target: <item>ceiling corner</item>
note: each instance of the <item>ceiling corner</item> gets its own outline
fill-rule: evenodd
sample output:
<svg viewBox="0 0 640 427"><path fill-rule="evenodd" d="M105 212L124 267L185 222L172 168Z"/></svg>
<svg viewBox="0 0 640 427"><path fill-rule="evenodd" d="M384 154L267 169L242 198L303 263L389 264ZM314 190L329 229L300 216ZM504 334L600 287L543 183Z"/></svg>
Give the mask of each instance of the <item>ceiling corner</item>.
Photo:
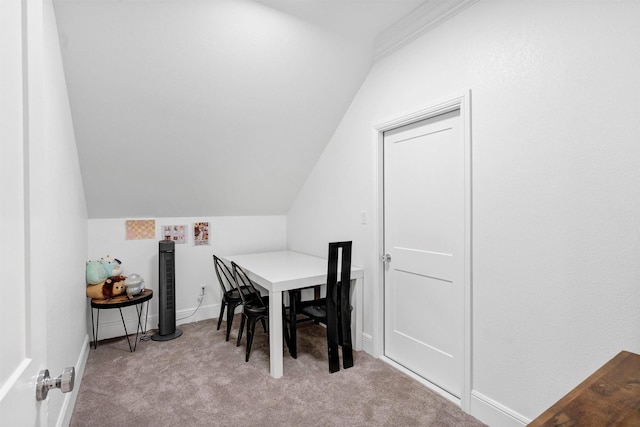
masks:
<svg viewBox="0 0 640 427"><path fill-rule="evenodd" d="M378 35L375 40L374 49L374 60L377 61L382 58L395 52L437 26L480 0L427 0L414 10Z"/></svg>

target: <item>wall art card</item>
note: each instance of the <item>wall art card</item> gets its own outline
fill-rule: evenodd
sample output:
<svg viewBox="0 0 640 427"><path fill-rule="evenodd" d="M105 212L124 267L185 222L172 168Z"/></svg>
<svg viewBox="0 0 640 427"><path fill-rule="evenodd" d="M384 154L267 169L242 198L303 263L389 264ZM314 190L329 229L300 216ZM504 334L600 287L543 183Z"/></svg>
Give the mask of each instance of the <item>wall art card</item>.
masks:
<svg viewBox="0 0 640 427"><path fill-rule="evenodd" d="M198 222L194 224L194 228L193 232L194 246L209 245L209 226L208 222Z"/></svg>
<svg viewBox="0 0 640 427"><path fill-rule="evenodd" d="M155 226L155 220L126 220L125 224L126 232L126 240L156 239Z"/></svg>
<svg viewBox="0 0 640 427"><path fill-rule="evenodd" d="M168 240L172 241L176 244L185 244L187 239L186 235L187 229L187 225L164 225L163 228L163 236L164 240Z"/></svg>

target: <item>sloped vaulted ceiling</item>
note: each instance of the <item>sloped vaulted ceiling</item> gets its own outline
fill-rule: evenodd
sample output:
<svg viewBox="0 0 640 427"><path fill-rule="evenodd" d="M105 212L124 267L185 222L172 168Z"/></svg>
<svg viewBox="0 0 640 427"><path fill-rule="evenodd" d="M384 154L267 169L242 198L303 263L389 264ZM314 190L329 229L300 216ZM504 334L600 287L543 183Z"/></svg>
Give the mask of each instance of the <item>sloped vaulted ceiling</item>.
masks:
<svg viewBox="0 0 640 427"><path fill-rule="evenodd" d="M373 64L375 37L424 2L417 0L200 0L55 0L54 5L87 203L90 218L158 217L285 214Z"/></svg>

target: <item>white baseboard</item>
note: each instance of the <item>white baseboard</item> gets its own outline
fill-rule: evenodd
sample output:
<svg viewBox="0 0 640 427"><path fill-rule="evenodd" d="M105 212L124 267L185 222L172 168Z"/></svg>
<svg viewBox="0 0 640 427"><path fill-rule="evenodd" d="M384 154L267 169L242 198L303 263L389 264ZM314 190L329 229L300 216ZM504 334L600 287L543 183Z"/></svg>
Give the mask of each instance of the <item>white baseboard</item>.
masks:
<svg viewBox="0 0 640 427"><path fill-rule="evenodd" d="M367 354L374 355L375 358L373 347L373 339L371 335L369 334L363 333L363 352L364 350Z"/></svg>
<svg viewBox="0 0 640 427"><path fill-rule="evenodd" d="M61 410L55 425L58 427L64 427L69 426L75 404L79 391L87 360L89 353L89 345L88 345L90 338L88 334L87 334L81 347L75 366L75 372L74 387L72 392L65 394Z"/></svg>
<svg viewBox="0 0 640 427"><path fill-rule="evenodd" d="M489 426L502 427L521 427L526 425L531 421L520 414L484 395L476 391L472 391L471 396L470 409L469 413L476 418Z"/></svg>
<svg viewBox="0 0 640 427"><path fill-rule="evenodd" d="M118 310L101 310L101 312L115 312L117 316L112 313L101 313L98 328L98 340L125 336L125 331ZM213 305L201 306L196 312L196 307L182 310L176 312L176 325L200 321L212 318L217 318L220 310L220 304L211 304ZM123 314L127 332L135 335L137 327L137 315L135 310L123 310ZM146 316L146 308L142 315L141 321L143 329L146 323L146 330L153 330L158 328L159 318L158 314L150 314ZM93 339L92 332L90 329L90 339ZM111 316L104 316L108 314Z"/></svg>
<svg viewBox="0 0 640 427"><path fill-rule="evenodd" d="M194 313L195 309L180 310L182 311L176 313L176 324L178 325L188 323L196 322L213 318L218 318L220 308L220 304L212 304L214 305L202 306ZM154 328L157 327L157 316L156 321Z"/></svg>
<svg viewBox="0 0 640 427"><path fill-rule="evenodd" d="M523 427L532 421L527 418L477 391L472 391L471 396L471 400L468 413L489 426L494 427ZM447 399L460 406L461 402L459 399L390 359L382 356L379 359L389 364L422 384L426 387ZM371 339L363 341L371 343Z"/></svg>

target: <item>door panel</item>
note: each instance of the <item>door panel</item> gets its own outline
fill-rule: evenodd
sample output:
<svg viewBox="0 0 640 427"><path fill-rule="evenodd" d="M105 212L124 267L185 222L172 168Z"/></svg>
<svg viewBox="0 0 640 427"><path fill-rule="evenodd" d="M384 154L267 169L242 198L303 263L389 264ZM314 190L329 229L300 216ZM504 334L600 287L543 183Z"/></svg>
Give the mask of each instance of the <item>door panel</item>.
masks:
<svg viewBox="0 0 640 427"><path fill-rule="evenodd" d="M33 112L30 107L29 96L37 96L37 90L31 87L31 82L37 82L40 75L37 58L42 44L41 2L31 2L16 0L1 0L0 5L0 93L0 221L0 255L2 259L0 274L10 289L0 300L0 324L3 334L0 350L0 424L10 426L43 426L47 424L47 403L36 401L36 379L39 371L45 367L46 339L45 310L42 284L34 286L29 279L29 189L28 184L29 140L40 134L41 119L32 118Z"/></svg>
<svg viewBox="0 0 640 427"><path fill-rule="evenodd" d="M419 345L423 345L449 356L454 352L453 336L447 333L447 329L439 327L440 322L449 323L453 321L452 288L451 283L429 277L396 270L396 281L399 285L395 287L396 300L403 301L402 295L412 295L411 299L404 301L402 310L395 311L394 332L414 341ZM415 322L415 313L423 313L421 322ZM425 301L429 302L429 310L425 310Z"/></svg>
<svg viewBox="0 0 640 427"><path fill-rule="evenodd" d="M457 397L461 397L464 372L464 219L465 197L464 142L460 125L460 110L456 110L386 132L384 136L384 202L385 252L392 255L385 272L385 355L400 364Z"/></svg>

